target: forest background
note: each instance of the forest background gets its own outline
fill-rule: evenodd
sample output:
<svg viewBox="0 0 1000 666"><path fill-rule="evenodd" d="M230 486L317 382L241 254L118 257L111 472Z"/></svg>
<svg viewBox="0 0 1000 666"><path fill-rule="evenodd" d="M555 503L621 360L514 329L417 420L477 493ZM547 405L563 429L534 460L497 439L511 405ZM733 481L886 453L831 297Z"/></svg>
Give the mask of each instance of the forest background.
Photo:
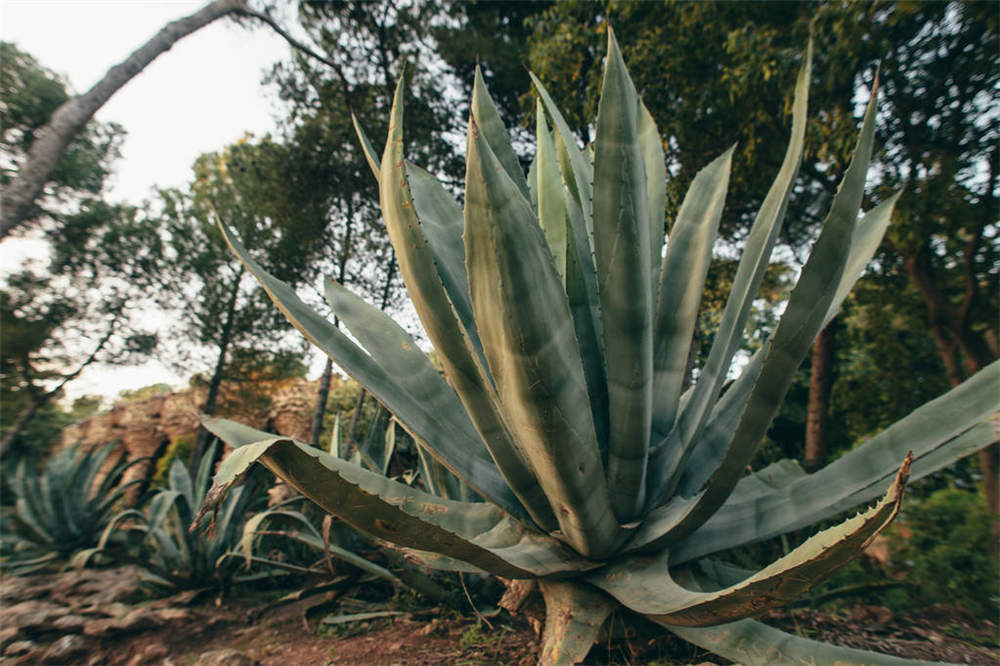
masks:
<svg viewBox="0 0 1000 666"><path fill-rule="evenodd" d="M187 186L158 189L147 202L109 200L106 184L114 169L125 128L85 117L29 202L14 212L15 193L57 108L80 98L58 74L13 43L0 44L0 184L4 189L3 238L32 237L48 246L47 259L7 268L0 289L0 395L3 465L48 452L64 426L106 406L97 396L61 399L83 369L99 364L129 365L154 357L207 392L202 412L215 414L221 386L305 376L315 359L223 244L214 222L217 215L235 227L263 265L320 308L319 281L331 276L391 313L420 339L419 322L410 314L379 213L377 189L354 135L352 111L377 143L384 136L393 86L405 68L410 93L408 157L441 177L460 196L468 93L478 63L514 136L526 139L534 121L528 68L547 85L583 144L592 137L606 26L614 25L636 84L661 131L669 168L667 229L695 172L736 142L733 178L692 352L692 368L708 350L748 225L781 159L789 123L792 81L811 30L817 45L804 161L777 255L746 333L751 345L767 338L840 180L876 67L881 63L882 95L876 163L865 208L901 187L906 188L885 241L838 317L823 331L752 466L791 456L810 470L859 443L998 358L998 140L1000 132L997 11L991 2L910 3L560 2L251 2L218 0L201 22L232 21L243 29L277 31L289 42L288 54L262 76L260 94L275 100L277 131L220 146L195 160ZM997 444L916 486L916 497L998 513ZM318 380L311 440L327 438L335 411L361 410L365 395L350 383L329 394L334 366L327 362ZM171 389L157 384L123 392L121 399L139 399ZM145 312L164 312L166 325L150 331ZM195 465L205 441L190 454Z"/></svg>

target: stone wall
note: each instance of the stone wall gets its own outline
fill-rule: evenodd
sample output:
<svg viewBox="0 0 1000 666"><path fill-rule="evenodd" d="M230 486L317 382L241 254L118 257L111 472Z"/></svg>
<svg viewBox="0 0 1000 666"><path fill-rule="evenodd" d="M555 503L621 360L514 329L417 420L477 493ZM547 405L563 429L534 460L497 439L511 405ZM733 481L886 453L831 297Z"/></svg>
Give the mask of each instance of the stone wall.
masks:
<svg viewBox="0 0 1000 666"><path fill-rule="evenodd" d="M66 428L62 433L59 449L78 444L90 448L120 440L127 451L129 460L144 457L155 458L165 450L167 444L182 437L195 438L199 425L198 414L206 393L206 389L190 389L134 402L118 402L109 411L96 414ZM223 385L216 415L236 420L262 430L303 440L309 438L317 383L303 379L261 381L240 385ZM127 479L146 477L155 467L155 461L149 465L137 465L128 472Z"/></svg>

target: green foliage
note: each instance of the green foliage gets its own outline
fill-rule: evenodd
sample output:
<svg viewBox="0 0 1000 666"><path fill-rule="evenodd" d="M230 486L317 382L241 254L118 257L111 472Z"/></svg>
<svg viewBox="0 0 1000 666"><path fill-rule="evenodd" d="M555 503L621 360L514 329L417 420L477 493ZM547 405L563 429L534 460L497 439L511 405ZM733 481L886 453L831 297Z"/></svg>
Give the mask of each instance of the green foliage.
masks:
<svg viewBox="0 0 1000 666"><path fill-rule="evenodd" d="M955 488L945 488L920 501L909 502L901 517L902 525L892 532L898 553L893 562L905 573L906 589L909 602L916 608L929 604L958 605L983 617L995 617L997 613L997 582L1000 578L1000 563L992 552L991 524L995 519L988 510L981 494Z"/></svg>
<svg viewBox="0 0 1000 666"><path fill-rule="evenodd" d="M205 532L190 529L194 521L196 508L204 503L211 481L211 472L217 447L213 445L202 459L196 477L192 479L183 459L175 458L170 465L168 475L169 485L155 492L145 511L129 510L117 514L108 525L96 549L89 552L88 557L103 555L116 560L134 563L145 571L144 582L154 589L163 592L178 590L208 588L224 588L237 579L241 564L234 552L239 543L246 511L259 487L259 481L253 481L225 499L213 517L211 528Z"/></svg>
<svg viewBox="0 0 1000 666"><path fill-rule="evenodd" d="M121 483L125 471L131 466L124 454L112 461L108 460L118 445L110 444L103 447L87 450L77 447L66 448L53 455L39 468L29 459L22 460L13 479L7 482L17 498L14 508L4 513L4 528L0 537L3 568L15 574L28 573L59 561L65 561L76 553L95 546L127 489L136 482Z"/></svg>
<svg viewBox="0 0 1000 666"><path fill-rule="evenodd" d="M828 661L871 656L788 636L744 618L795 599L859 552L896 517L908 476L922 477L993 441L999 362L811 475L787 458L749 475L745 472L790 390L813 340L836 314L888 227L896 195L860 215L875 134L877 98L870 99L855 150L819 235L772 331L762 334L738 377L722 392L759 294L796 180L805 138L812 45L805 55L794 89L791 140L750 230L707 356L687 392L689 353L730 178L733 150L724 151L693 177L663 250L666 169L662 140L631 79L610 30L593 146L581 149L557 106L536 77L539 100L536 159L526 176L480 75L474 81L467 145L464 210L430 174L406 161L402 79L397 88L382 158L361 138L379 185L382 210L408 292L442 364L447 383L409 335L386 315L333 281L326 284L327 301L351 337L307 306L293 289L256 262L232 229L221 227L230 247L297 328L373 393L425 450L486 502L451 501L386 478L384 464L358 465L298 442L217 418L204 425L236 448L219 468L207 513L260 461L348 525L407 549L431 567L458 571L481 570L509 578L537 578L549 610L541 661L559 663L583 659L602 625L618 604L643 615L684 638L733 659L787 661L807 655ZM759 571L740 571L706 556L781 536L881 497L876 505L818 533Z"/></svg>
<svg viewBox="0 0 1000 666"><path fill-rule="evenodd" d="M36 137L36 132L48 122L53 112L71 96L65 81L42 65L32 56L9 42L0 42L0 151L5 157L0 172L0 185L6 185L22 164ZM119 149L125 133L121 126L91 121L74 139L63 153L47 184L49 194L32 214L32 218L46 217L60 219L65 214L65 202L91 198L100 193L111 170L111 164L119 155Z"/></svg>
<svg viewBox="0 0 1000 666"><path fill-rule="evenodd" d="M4 276L0 289L0 400L4 404L5 449L16 444L17 428L23 428L44 407L60 396L64 386L75 379L84 369L96 363L118 365L136 362L152 353L158 342L158 334L147 330L135 315L150 303L162 258L157 226L132 207L90 200L45 233L49 246L49 260L43 265L25 264L18 270Z"/></svg>
<svg viewBox="0 0 1000 666"><path fill-rule="evenodd" d="M150 482L150 488L155 489L166 486L169 481L169 473L175 461L179 461L183 464L189 460L194 446L194 436L174 436L160 458L156 460L156 466Z"/></svg>
<svg viewBox="0 0 1000 666"><path fill-rule="evenodd" d="M163 396L171 393L174 389L169 384L163 383L157 383L134 389L122 389L115 400L125 402L141 402L154 397Z"/></svg>

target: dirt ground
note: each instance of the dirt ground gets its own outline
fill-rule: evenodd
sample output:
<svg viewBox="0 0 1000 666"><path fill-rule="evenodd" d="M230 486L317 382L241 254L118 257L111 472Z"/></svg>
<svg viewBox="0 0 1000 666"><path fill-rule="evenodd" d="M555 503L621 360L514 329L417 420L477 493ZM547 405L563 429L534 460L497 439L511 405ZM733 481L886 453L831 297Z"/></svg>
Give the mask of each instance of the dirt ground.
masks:
<svg viewBox="0 0 1000 666"><path fill-rule="evenodd" d="M445 664L533 664L537 660L544 609L536 595L514 616L504 611L480 620L471 612L422 605L415 598L373 598L371 584L357 581L312 586L297 595L278 590L246 587L225 594L186 593L150 602L134 583L135 571L118 570L0 579L0 664L79 664L201 666L368 664L378 665ZM881 606L858 606L850 610L837 612L798 610L774 612L764 620L787 631L830 642L924 660L977 664L1000 663L997 628L958 609L930 608L918 615L897 616ZM615 640L597 643L586 661L595 664L716 664L729 663L649 626L630 620L618 623Z"/></svg>

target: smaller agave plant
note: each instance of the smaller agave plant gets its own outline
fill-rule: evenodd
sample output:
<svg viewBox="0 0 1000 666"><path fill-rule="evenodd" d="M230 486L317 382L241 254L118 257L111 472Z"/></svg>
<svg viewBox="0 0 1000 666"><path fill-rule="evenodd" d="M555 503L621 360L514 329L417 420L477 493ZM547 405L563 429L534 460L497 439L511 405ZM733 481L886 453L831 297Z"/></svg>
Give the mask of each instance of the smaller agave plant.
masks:
<svg viewBox="0 0 1000 666"><path fill-rule="evenodd" d="M17 499L11 513L0 517L0 567L14 574L27 574L58 562L77 558L79 554L95 545L129 489L140 483L141 478L122 483L126 471L134 465L145 463L147 459L127 460L127 452L122 449L116 459L108 460L118 446L118 442L95 448L85 449L79 445L63 449L53 455L38 469L32 460L21 460L10 485Z"/></svg>
<svg viewBox="0 0 1000 666"><path fill-rule="evenodd" d="M782 222L803 151L811 45L796 82L790 143L780 170L752 226L714 342L693 386L685 389L686 361L727 189L733 150L721 155L696 175L665 240L665 166L660 134L631 81L611 30L593 146L580 148L555 104L538 80L537 153L526 176L478 72L471 101L464 207L425 170L404 159L403 84L399 82L382 159L357 128L380 189L381 207L409 294L444 367L443 378L409 336L391 319L332 281L325 288L330 305L354 339L306 306L291 289L263 270L229 230L223 230L232 248L298 329L373 393L426 452L475 492L477 501L450 500L398 483L301 443L218 419L205 425L236 448L220 467L204 511L212 508L255 462L261 462L330 513L364 532L410 550L432 567L537 581L548 608L541 663L574 663L584 658L611 612L623 606L689 641L741 663L894 663L898 660L791 636L748 618L796 598L864 548L898 513L904 485L998 439L989 419L1000 407L1000 363L993 364L817 472L808 475L791 459L748 474L747 467L816 335L833 316L878 246L892 212L895 196L859 216L874 136L877 94L873 90L856 151L778 326L727 389L725 383ZM745 571L726 564L716 554L822 522L877 498L875 505L817 534L761 571Z"/></svg>

